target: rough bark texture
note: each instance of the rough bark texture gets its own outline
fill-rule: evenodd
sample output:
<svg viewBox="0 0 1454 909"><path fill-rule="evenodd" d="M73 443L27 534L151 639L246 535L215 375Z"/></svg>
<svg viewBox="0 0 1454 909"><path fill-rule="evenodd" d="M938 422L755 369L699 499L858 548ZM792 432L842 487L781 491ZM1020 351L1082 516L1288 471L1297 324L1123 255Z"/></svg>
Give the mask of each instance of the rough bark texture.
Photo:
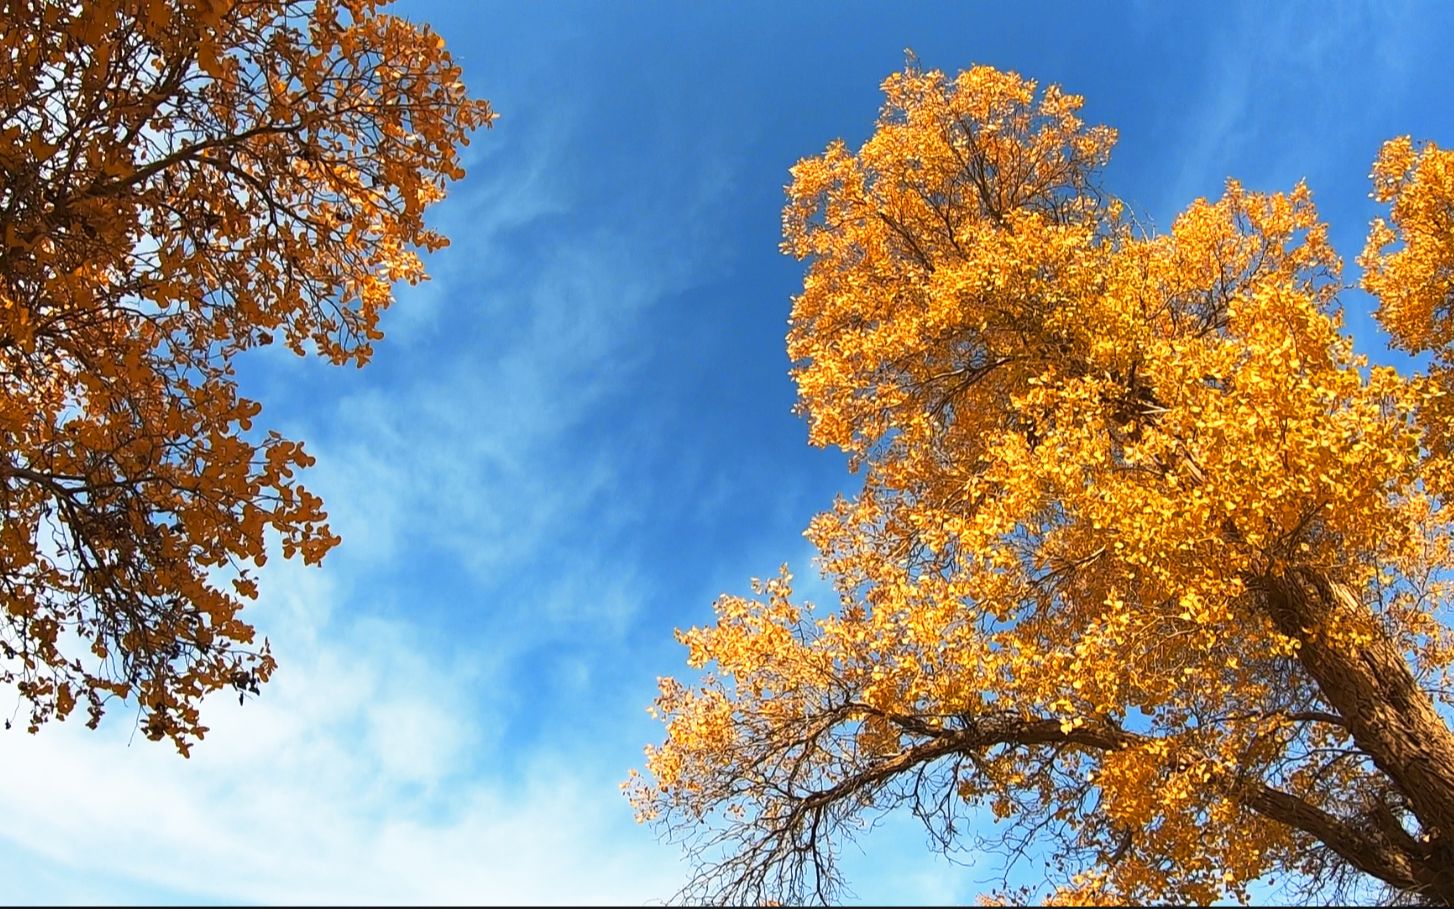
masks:
<svg viewBox="0 0 1454 909"><path fill-rule="evenodd" d="M1423 895L1454 905L1454 734L1413 676L1401 651L1346 586L1314 572L1296 570L1264 583L1268 614L1281 632L1300 642L1298 657L1333 709L1341 716L1355 742L1395 786L1418 821L1425 839L1386 845L1408 857L1407 872ZM1356 652L1332 636L1356 630L1365 637ZM1371 872L1397 886L1408 886L1384 873ZM1402 862L1387 866L1390 873Z"/></svg>

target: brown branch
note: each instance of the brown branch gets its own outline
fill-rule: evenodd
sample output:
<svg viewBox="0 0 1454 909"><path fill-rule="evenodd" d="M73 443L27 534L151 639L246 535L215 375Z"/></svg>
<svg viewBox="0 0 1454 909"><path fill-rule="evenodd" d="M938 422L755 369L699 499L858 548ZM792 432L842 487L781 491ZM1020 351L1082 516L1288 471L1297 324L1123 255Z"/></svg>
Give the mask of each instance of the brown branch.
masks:
<svg viewBox="0 0 1454 909"><path fill-rule="evenodd" d="M1106 719L1094 719L1090 724L1067 729L1059 719L1023 719L1013 716L978 717L963 729L940 729L920 718L878 711L861 704L854 704L855 712L883 717L922 740L834 784L796 798L777 834L787 835L811 819L815 824L823 811L950 755L974 756L994 747L1070 746L1105 753L1152 743L1153 737L1127 731ZM1290 827L1324 844L1353 867L1398 889L1454 905L1454 869L1440 864L1434 848L1409 837L1369 832L1325 811L1295 795L1261 783L1242 783L1230 775L1219 775L1208 781L1224 796L1274 822ZM1302 718L1336 723L1337 716L1309 710Z"/></svg>

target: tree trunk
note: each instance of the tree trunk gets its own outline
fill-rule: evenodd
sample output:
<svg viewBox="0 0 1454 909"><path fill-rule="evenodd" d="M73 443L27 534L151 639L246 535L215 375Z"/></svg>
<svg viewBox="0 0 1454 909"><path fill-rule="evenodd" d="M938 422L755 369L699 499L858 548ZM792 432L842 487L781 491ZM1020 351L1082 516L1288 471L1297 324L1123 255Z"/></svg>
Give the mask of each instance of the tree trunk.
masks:
<svg viewBox="0 0 1454 909"><path fill-rule="evenodd" d="M1268 614L1280 632L1300 642L1297 657L1319 687L1325 700L1342 717L1354 741L1405 798L1428 840L1419 844L1422 855L1411 856L1424 872L1425 894L1454 905L1454 732L1439 714L1431 698L1418 685L1401 650L1348 587L1319 573L1298 569L1283 576L1262 581ZM1368 636L1368 642L1355 650L1328 635L1330 631L1355 630Z"/></svg>

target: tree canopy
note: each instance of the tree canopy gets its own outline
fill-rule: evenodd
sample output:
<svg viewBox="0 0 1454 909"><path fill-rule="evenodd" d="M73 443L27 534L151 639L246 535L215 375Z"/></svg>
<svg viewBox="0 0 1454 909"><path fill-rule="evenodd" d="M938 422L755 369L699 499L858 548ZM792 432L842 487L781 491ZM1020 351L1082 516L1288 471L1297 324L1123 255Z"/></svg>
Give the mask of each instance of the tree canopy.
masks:
<svg viewBox="0 0 1454 909"><path fill-rule="evenodd" d="M93 726L113 698L134 700L149 738L170 738L183 753L205 732L196 706L209 691L256 691L275 663L239 612L257 588L250 568L264 563L269 534L280 538L283 555L317 563L336 542L319 499L298 484L297 471L312 462L299 442L254 427L261 405L238 394L232 363L245 350L276 343L338 363L367 361L394 283L425 278L419 254L448 242L423 224L424 211L462 174L458 154L470 131L493 120L488 103L469 98L442 40L427 28L381 12L378 0L19 0L0 7L0 527L0 681L13 684L28 707L30 730L85 703Z"/></svg>
<svg viewBox="0 0 1454 909"><path fill-rule="evenodd" d="M787 347L812 443L843 448L863 486L814 520L808 531L839 602L799 603L787 572L716 603L716 625L678 632L696 677L663 679L654 710L667 732L624 786L639 815L690 842L698 869L686 897L729 902L831 900L844 882L835 861L844 841L885 810L912 810L943 849L999 849L1014 860L1048 856L1045 888L1000 893L1001 898L1089 903L1212 902L1270 877L1411 901L1454 903L1454 737L1448 722L1451 441L1454 412L1454 154L1404 138L1387 143L1374 167L1374 196L1389 206L1359 260L1383 325L1406 350L1433 353L1429 371L1406 375L1356 356L1340 318L1340 263L1306 186L1260 194L1229 180L1220 199L1194 201L1163 234L1151 234L1099 181L1116 133L1080 120L1081 97L986 66L948 76L912 66L887 78L876 131L856 152L838 141L792 168L782 249L808 263L802 291L793 301Z"/></svg>

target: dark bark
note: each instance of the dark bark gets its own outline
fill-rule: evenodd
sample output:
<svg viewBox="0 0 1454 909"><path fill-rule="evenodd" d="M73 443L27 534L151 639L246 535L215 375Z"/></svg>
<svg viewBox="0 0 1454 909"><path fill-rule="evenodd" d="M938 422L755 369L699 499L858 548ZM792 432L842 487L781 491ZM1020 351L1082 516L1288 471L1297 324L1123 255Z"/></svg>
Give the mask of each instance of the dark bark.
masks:
<svg viewBox="0 0 1454 909"><path fill-rule="evenodd" d="M1298 658L1360 748L1401 795L1421 827L1417 853L1391 841L1386 846L1407 856L1417 892L1446 904L1454 904L1454 733L1439 713L1432 699L1417 683L1400 648L1347 586L1313 571L1294 570L1281 577L1260 582L1267 613L1279 631L1299 642ZM1356 630L1368 639L1355 650L1338 639L1338 633ZM1376 874L1398 887L1408 886L1383 874Z"/></svg>

